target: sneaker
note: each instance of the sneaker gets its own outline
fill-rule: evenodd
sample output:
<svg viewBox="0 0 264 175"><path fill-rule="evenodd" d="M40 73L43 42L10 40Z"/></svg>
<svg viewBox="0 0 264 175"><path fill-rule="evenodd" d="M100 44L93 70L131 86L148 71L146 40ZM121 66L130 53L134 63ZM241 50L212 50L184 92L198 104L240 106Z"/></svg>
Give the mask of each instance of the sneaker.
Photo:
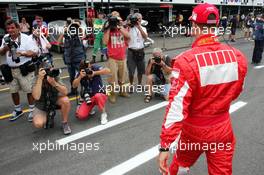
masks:
<svg viewBox="0 0 264 175"><path fill-rule="evenodd" d="M8 119L11 121L15 121L16 120L23 115L23 112L22 111L18 111L14 110L12 113L12 116Z"/></svg>
<svg viewBox="0 0 264 175"><path fill-rule="evenodd" d="M71 129L67 121L66 123L62 123L62 127L64 135L68 135L71 134Z"/></svg>
<svg viewBox="0 0 264 175"><path fill-rule="evenodd" d="M107 117L107 113L105 112L101 114L101 124L104 125L108 122Z"/></svg>
<svg viewBox="0 0 264 175"><path fill-rule="evenodd" d="M31 112L33 111L29 112L28 117L28 122L32 122L33 120L33 112Z"/></svg>

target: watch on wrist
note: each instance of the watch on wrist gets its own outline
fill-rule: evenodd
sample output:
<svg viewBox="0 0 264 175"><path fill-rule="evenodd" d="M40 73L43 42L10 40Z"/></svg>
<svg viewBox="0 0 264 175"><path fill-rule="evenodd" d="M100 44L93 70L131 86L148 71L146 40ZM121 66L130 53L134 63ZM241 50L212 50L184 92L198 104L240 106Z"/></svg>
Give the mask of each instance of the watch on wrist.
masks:
<svg viewBox="0 0 264 175"><path fill-rule="evenodd" d="M168 152L169 150L169 148L164 148L160 147L159 150L159 152Z"/></svg>

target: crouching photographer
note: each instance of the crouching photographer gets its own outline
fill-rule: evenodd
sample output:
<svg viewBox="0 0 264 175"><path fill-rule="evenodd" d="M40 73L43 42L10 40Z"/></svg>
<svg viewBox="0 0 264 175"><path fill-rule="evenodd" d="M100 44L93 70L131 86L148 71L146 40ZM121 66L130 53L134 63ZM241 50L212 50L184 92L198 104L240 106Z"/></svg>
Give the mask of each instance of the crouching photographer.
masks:
<svg viewBox="0 0 264 175"><path fill-rule="evenodd" d="M154 48L152 55L153 57L149 60L146 71L147 79L146 85L149 87L147 95L145 97L144 102L149 103L152 98L152 94L154 90L155 89L159 90L157 91L159 92L154 92L160 94L166 100L168 100L170 88L170 77L172 69L171 66L171 60L168 55L163 55L162 50L159 48ZM159 86L159 88L155 88L153 86Z"/></svg>
<svg viewBox="0 0 264 175"><path fill-rule="evenodd" d="M32 121L32 111L34 107L34 100L31 94L32 89L31 88L32 81L34 80L34 75L35 67L31 60L33 56L35 56L37 52L37 48L29 36L20 32L20 27L18 23L11 19L6 21L5 25L7 33L3 38L1 47L0 48L0 54L5 55L6 59L6 64L1 65L1 71L5 81L9 86L15 108L12 115L9 119L10 121L14 121L23 115L22 108L20 104L20 100L19 91L23 90L27 95L29 106L29 110L28 121Z"/></svg>
<svg viewBox="0 0 264 175"><path fill-rule="evenodd" d="M104 90L102 81L101 76L102 75L110 74L110 69L101 67L101 66L95 64L91 64L89 60L86 60L81 62L80 67L80 72L77 76L77 77L73 82L73 87L76 88L80 85L81 85L81 93L80 106L77 107L76 113L76 117L82 120L87 118L95 113L93 109L96 104L101 112L102 110L101 119L101 124L105 124L108 122L107 118L107 114L105 109L105 105L107 100L107 97Z"/></svg>
<svg viewBox="0 0 264 175"><path fill-rule="evenodd" d="M59 76L60 72L58 69L54 69L51 65L43 62L40 66L36 80L33 85L33 89L32 93L33 97L36 101L35 108L33 112L33 125L37 128L49 127L52 128L54 124L54 118L56 109L60 108L62 120L62 126L63 132L66 136L71 133L71 129L68 123L69 114L71 106L69 99L67 96L68 91L66 87L60 80Z"/></svg>

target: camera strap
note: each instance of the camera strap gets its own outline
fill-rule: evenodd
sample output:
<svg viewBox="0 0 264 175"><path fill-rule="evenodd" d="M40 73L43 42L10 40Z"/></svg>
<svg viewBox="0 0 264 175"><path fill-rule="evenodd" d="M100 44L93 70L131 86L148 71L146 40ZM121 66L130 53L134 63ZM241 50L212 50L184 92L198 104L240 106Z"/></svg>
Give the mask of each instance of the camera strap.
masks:
<svg viewBox="0 0 264 175"><path fill-rule="evenodd" d="M33 34L32 36L34 40L35 40L40 51L40 55L41 54L43 53L43 49L41 43L41 41L39 37L37 37Z"/></svg>

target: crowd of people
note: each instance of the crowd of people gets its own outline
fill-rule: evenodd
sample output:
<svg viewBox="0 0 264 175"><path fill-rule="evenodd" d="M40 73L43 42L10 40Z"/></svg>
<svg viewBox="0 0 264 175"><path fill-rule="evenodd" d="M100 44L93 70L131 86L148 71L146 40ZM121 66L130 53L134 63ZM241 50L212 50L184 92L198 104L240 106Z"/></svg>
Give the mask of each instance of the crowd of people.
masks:
<svg viewBox="0 0 264 175"><path fill-rule="evenodd" d="M220 43L212 30L208 34L196 33L196 40L193 44L191 49L179 55L173 60L162 52L161 48L154 48L151 56L146 63L144 42L148 35L146 28L141 25L142 17L140 13L131 14L124 21L116 10L106 17L103 13L98 13L98 18L93 20L93 27L95 31L95 40L92 57L88 58L82 39L78 32L84 32L80 28L81 20L68 18L64 28L64 33L59 36L58 43L63 44L63 60L68 69L71 87L70 92L60 78L60 70L54 67L52 55L49 51L51 45L47 38L47 25L40 16L36 16L32 26L32 34L30 35L30 26L23 17L20 24L10 18L5 24L7 33L4 37L0 49L0 54L6 55L6 64L1 65L1 71L9 87L14 105L14 110L9 121L14 121L23 115L19 93L21 89L27 93L29 108L28 120L37 128L44 128L53 127L56 110L60 110L63 133L66 135L71 134L71 128L69 124L69 115L72 107L68 96L76 95L80 89L77 107L75 111L76 118L83 120L96 113L93 107L97 106L101 114L101 125L108 123L108 116L106 106L107 100L114 104L117 100L117 94L122 97L129 98L132 93L136 92L134 87L140 87L145 86L144 102L149 104L154 94L161 96L165 100L169 100L160 136L161 140L158 159L160 171L164 173L176 174L180 172L186 174L201 154L205 151L208 161L208 168L209 174L232 174L232 159L235 147L235 140L228 111L232 101L236 99L242 91L244 81L247 71L247 60L241 52L231 46ZM263 15L258 15L255 20L251 14L238 20L236 16L230 18L231 33L230 40L234 42L236 29L239 22L245 28L246 39L252 37L255 41L252 63L257 64L261 62L264 42L264 20ZM194 8L190 21L194 27L201 29L205 28L212 29L220 23L225 29L228 25L228 18L224 15L220 21L218 9L213 5L205 3ZM167 164L171 143L180 139L184 143L229 143L230 150L217 150L214 154L207 150L182 150L178 149L169 168ZM98 50L101 50L101 61L107 60L105 67L95 63ZM103 74L108 76L107 82L103 82L102 78ZM137 73L137 83L133 82L135 73ZM146 82L143 86L143 78L146 74ZM129 87L125 86L128 79ZM79 31L73 34L71 30Z"/></svg>
<svg viewBox="0 0 264 175"><path fill-rule="evenodd" d="M56 105L53 109L60 109L62 113L62 123L64 134L70 134L71 130L68 123L69 113L71 108L68 96L77 95L79 86L81 89L79 101L76 111L76 117L84 120L95 113L94 106L97 106L101 112L101 124L106 124L108 120L105 105L108 99L110 103L116 103L117 95L128 98L140 85L144 91L144 102L149 103L154 95L169 100L170 82L172 70L172 60L158 48L154 49L151 57L146 64L144 46L144 42L148 36L147 29L141 25L143 16L139 13L131 14L124 21L116 10L111 13L107 16L99 11L97 18L93 19L93 26L95 38L94 45L91 58L88 58L86 49L83 44L83 40L86 36L79 33L84 31L75 29L81 28L81 20L68 18L65 24L64 31L59 37L58 41L63 47L63 60L68 69L71 87L69 91L59 78L59 74L55 76L53 62L53 58L50 52L51 44L48 39L48 26L41 16L36 15L35 19L32 24L32 31L26 19L22 17L20 25L15 20L7 20L5 25L7 33L3 39L0 51L2 55L6 54L6 64L1 65L1 70L6 82L10 87L10 91L15 108L9 121L13 121L23 115L22 108L20 102L19 90L22 90L27 93L29 108L28 121L33 121L34 126L38 128L44 127L47 122L47 94L51 95L50 101ZM262 15L258 15L255 20L250 13L246 18L242 14L239 21L236 15L231 17L229 23L226 14L222 17L220 23L222 27L226 28L230 22L231 30L230 40L235 41L235 31L238 25L244 26L246 34L245 40L252 35L255 41L255 46L252 61L253 65L261 62L262 57L264 40L263 29L264 20ZM101 61L107 60L105 68L96 64L97 52L101 50ZM107 82L103 82L101 76L107 74ZM143 75L146 75L146 84L142 83ZM134 82L134 76L137 72L137 83ZM129 86L125 85L128 79ZM73 29L78 32L72 33Z"/></svg>
<svg viewBox="0 0 264 175"><path fill-rule="evenodd" d="M68 18L64 28L64 32L59 36L58 41L63 47L63 60L68 69L71 87L69 91L60 78L59 69L55 68L52 55L49 51L51 47L47 33L47 24L41 16L36 16L31 28L25 18L22 18L20 24L11 19L7 20L5 24L7 33L4 37L0 49L0 53L6 56L6 64L1 65L1 70L6 82L9 86L14 105L14 110L9 121L14 121L23 115L19 93L22 90L27 93L29 106L28 121L33 123L36 128L45 128L49 127L50 120L54 120L54 113L57 109L61 111L61 121L64 134L71 134L71 129L69 122L69 115L71 108L69 96L80 95L75 114L78 119L83 120L94 114L96 105L101 113L101 124L106 124L108 120L107 110L105 106L106 102L116 103L117 95L128 98L131 94L136 92L138 87L142 87L145 96L144 102L149 103L154 94L168 100L169 86L171 70L171 60L166 54L165 56L160 48L155 48L152 55L149 59L147 66L145 68L146 61L144 49L144 42L148 35L146 28L141 25L142 17L140 13L131 14L124 21L117 11L113 11L110 15L106 16L102 13L98 13L98 18L93 19L93 25L95 37L94 46L92 53L92 57L88 58L87 53L82 41L83 39L79 34L80 30L76 33L72 33L71 30L81 28L81 20ZM101 51L101 61L107 60L105 67L98 65L96 57L99 50ZM107 82L103 82L101 75L107 75ZM134 74L137 73L137 78L138 82L134 84ZM146 83L143 83L143 75L146 74ZM129 85L125 84L129 81ZM156 86L160 88L152 88Z"/></svg>

